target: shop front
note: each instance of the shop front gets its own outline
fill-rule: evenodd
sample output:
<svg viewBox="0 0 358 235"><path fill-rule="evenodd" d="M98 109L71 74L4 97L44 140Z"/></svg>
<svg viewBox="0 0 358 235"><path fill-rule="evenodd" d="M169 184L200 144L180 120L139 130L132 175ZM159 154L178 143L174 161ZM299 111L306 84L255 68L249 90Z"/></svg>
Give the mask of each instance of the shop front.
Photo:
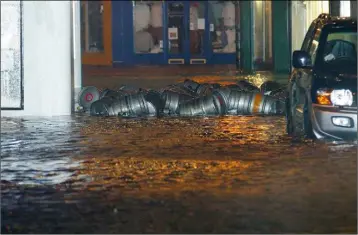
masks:
<svg viewBox="0 0 358 235"><path fill-rule="evenodd" d="M99 65L155 65L184 64L188 65L201 64L213 65L218 64L236 64L240 67L249 67L256 70L266 70L271 68L273 62L271 1L81 1L82 7L82 52L84 64Z"/></svg>
<svg viewBox="0 0 358 235"><path fill-rule="evenodd" d="M267 63L272 63L272 52L271 1L255 1L248 4L244 1L82 1L82 47L84 64L108 65L169 64L241 64L242 54L240 48L246 44L252 47L252 53L246 56L255 57L250 59L256 67L267 67ZM244 30L244 35L240 31L242 26Z"/></svg>

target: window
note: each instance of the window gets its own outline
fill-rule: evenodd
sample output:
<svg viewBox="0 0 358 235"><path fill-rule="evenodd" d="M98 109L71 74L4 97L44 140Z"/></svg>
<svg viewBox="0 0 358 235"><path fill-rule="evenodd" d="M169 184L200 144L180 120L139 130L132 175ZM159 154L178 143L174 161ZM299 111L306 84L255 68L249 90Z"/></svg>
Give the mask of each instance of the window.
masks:
<svg viewBox="0 0 358 235"><path fill-rule="evenodd" d="M154 1L146 2L133 1L133 31L134 49L135 53L163 53L163 33L162 10L162 2L158 2Z"/></svg>
<svg viewBox="0 0 358 235"><path fill-rule="evenodd" d="M349 73L356 74L357 72L357 34L356 29L350 30L332 32L328 33L327 38L324 44L323 52L321 58L325 67L330 70L341 71L345 73Z"/></svg>
<svg viewBox="0 0 358 235"><path fill-rule="evenodd" d="M234 1L209 1L209 20L210 34L212 49L214 53L236 53L236 46L235 42L236 36L236 30L235 26L239 24L239 18L236 16L239 9L238 4Z"/></svg>

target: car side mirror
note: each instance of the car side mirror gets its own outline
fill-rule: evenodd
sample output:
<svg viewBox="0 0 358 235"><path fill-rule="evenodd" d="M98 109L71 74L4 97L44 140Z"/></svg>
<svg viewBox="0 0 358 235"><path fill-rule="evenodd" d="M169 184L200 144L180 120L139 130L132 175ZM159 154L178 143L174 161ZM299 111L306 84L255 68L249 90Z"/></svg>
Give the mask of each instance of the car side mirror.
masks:
<svg viewBox="0 0 358 235"><path fill-rule="evenodd" d="M311 56L305 51L298 50L293 52L292 63L293 67L296 68L308 68L312 67L312 65Z"/></svg>

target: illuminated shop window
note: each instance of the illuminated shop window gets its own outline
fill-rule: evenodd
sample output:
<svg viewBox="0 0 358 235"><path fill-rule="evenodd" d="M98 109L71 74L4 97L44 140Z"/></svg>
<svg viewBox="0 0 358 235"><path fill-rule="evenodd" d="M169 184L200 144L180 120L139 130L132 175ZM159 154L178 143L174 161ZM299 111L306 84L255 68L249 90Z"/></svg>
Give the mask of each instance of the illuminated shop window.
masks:
<svg viewBox="0 0 358 235"><path fill-rule="evenodd" d="M236 19L236 15L238 15L239 5L236 1L209 1L209 11L210 35L212 48L214 53L235 53L236 51L235 37L236 31L236 25L239 25L239 18Z"/></svg>
<svg viewBox="0 0 358 235"><path fill-rule="evenodd" d="M272 16L271 1L253 1L254 9L254 65L256 70L267 70L272 68Z"/></svg>
<svg viewBox="0 0 358 235"><path fill-rule="evenodd" d="M162 10L162 2L158 2L154 1L143 2L133 1L133 30L134 38L133 36L134 44L134 49L135 53L163 53L163 33Z"/></svg>
<svg viewBox="0 0 358 235"><path fill-rule="evenodd" d="M351 10L350 1L340 1L340 16L343 17L350 17L351 15Z"/></svg>

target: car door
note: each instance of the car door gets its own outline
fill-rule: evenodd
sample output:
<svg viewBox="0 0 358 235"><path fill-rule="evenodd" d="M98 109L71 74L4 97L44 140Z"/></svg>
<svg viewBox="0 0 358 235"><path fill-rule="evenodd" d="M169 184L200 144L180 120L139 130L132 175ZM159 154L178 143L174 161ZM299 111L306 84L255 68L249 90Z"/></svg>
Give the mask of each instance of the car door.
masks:
<svg viewBox="0 0 358 235"><path fill-rule="evenodd" d="M309 94L308 90L310 89L312 78L312 69L308 68L295 69L294 77L294 82L297 87L296 93L297 103L297 110L302 111L306 96ZM307 52L311 56L312 64L313 66L314 64L318 47L319 39L321 32L321 28L319 24L313 22L310 27L307 33L301 49L302 50Z"/></svg>
<svg viewBox="0 0 358 235"><path fill-rule="evenodd" d="M310 26L306 34L303 42L301 48L302 51L307 51L309 50L309 46L312 39L312 36L314 32L316 25L314 21ZM291 78L290 81L291 83L295 83L295 82L298 77L298 75L299 69L294 68L292 72Z"/></svg>
<svg viewBox="0 0 358 235"><path fill-rule="evenodd" d="M321 33L321 28L319 25L314 31L313 37L308 46L307 51L311 58L312 64L314 66L316 58L316 56L319 44L319 40ZM301 73L302 77L300 79L300 86L305 90L309 87L311 80L312 69L301 69L302 75Z"/></svg>

